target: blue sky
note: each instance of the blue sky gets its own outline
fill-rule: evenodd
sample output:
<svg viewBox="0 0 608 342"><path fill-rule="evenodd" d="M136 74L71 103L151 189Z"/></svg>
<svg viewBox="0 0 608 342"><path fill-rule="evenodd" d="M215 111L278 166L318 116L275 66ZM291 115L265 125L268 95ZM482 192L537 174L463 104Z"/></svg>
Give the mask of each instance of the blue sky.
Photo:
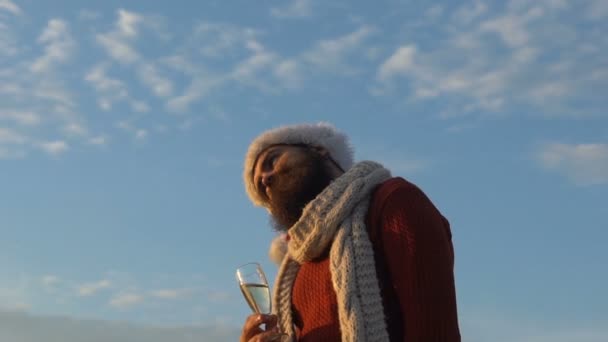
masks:
<svg viewBox="0 0 608 342"><path fill-rule="evenodd" d="M242 160L249 142L263 130L288 123L328 121L350 135L358 158L381 161L394 173L418 184L450 220L454 236L459 314L464 341L569 341L592 342L608 340L608 305L605 242L608 237L608 71L608 4L604 1L530 0L437 2L433 6L411 1L151 1L0 1L0 341L50 341L234 341L248 310L233 277L237 265L260 260L272 280L277 272L265 254L273 236L265 211L249 204L241 179Z"/></svg>

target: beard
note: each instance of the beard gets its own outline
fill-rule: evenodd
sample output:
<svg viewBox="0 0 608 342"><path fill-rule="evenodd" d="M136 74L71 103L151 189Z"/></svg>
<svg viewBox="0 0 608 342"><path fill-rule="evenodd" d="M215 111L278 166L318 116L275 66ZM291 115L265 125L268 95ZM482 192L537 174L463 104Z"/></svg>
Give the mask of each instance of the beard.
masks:
<svg viewBox="0 0 608 342"><path fill-rule="evenodd" d="M314 152L310 152L305 162L293 168L289 168L277 175L274 185L271 189L272 201L270 202L271 220L271 225L277 232L285 232L298 221L302 214L303 209L310 201L314 199L330 184L333 179L328 170L325 164L325 160Z"/></svg>

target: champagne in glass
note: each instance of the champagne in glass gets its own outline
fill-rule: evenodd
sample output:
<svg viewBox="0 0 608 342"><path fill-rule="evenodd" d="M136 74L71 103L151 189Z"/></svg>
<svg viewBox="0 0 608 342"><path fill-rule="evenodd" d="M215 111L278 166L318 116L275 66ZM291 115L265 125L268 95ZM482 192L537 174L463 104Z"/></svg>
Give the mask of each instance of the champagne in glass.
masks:
<svg viewBox="0 0 608 342"><path fill-rule="evenodd" d="M271 314L271 300L269 286L265 275L261 267L258 263L249 263L238 268L236 275L242 292L246 300L253 312L261 314Z"/></svg>

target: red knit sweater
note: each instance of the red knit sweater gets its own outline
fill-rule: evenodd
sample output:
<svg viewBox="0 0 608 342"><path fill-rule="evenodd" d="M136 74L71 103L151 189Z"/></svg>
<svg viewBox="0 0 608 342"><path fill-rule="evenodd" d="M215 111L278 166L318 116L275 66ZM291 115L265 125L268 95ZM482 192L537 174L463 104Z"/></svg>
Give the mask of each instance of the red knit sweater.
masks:
<svg viewBox="0 0 608 342"><path fill-rule="evenodd" d="M373 193L366 221L369 235L374 247L376 266L390 339L393 342L457 342L461 340L459 331L453 270L454 257L449 224L423 192L417 187L401 178L392 178L379 186ZM322 257L301 267L294 284L292 296L292 305L298 341L331 342L340 340L340 335L336 297L331 281L327 252Z"/></svg>

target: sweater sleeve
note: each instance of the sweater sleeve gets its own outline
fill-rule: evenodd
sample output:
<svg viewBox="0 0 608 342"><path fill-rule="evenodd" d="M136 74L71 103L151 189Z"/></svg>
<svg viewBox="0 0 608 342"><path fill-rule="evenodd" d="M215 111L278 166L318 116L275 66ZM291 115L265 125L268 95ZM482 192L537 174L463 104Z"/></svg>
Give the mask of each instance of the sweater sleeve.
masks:
<svg viewBox="0 0 608 342"><path fill-rule="evenodd" d="M380 234L386 267L393 289L399 300L402 316L404 342L460 342L454 278L453 270L454 255L449 224L423 192L413 184L402 180L398 186L394 187L386 196L379 211Z"/></svg>

